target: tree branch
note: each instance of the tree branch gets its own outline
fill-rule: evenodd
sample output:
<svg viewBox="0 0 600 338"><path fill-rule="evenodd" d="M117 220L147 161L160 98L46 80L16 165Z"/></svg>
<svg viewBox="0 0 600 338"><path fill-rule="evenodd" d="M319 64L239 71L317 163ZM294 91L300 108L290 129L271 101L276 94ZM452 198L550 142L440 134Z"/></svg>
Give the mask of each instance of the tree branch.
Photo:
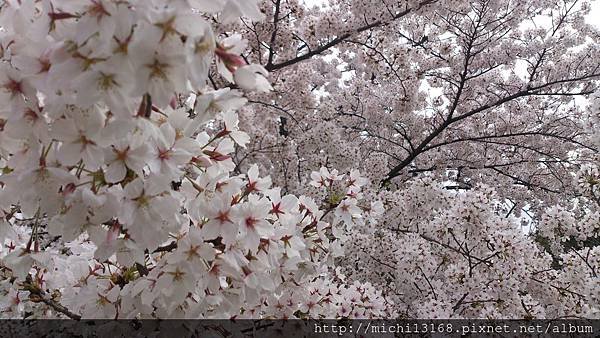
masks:
<svg viewBox="0 0 600 338"><path fill-rule="evenodd" d="M278 63L267 63L264 68L269 71L273 71L281 69L298 63L309 59L324 52L333 47L345 41L352 36L371 29L387 25L396 20L405 16L411 12L433 3L438 0L424 0L415 8L409 8L396 14L389 21L377 20L369 24L357 28L350 32L341 35L335 38L326 44L314 49L313 49L306 53L289 60Z"/></svg>

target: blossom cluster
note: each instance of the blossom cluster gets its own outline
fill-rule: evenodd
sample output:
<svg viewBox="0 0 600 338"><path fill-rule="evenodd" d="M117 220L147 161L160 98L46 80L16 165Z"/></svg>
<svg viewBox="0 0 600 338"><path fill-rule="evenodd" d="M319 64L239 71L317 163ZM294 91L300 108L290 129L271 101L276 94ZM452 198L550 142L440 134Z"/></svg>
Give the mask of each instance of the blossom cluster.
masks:
<svg viewBox="0 0 600 338"><path fill-rule="evenodd" d="M232 0L0 0L0 318L515 318L598 318L600 314L600 206L598 60L599 31L585 21L592 7L585 1L448 1L412 0L394 3L369 0L330 0L318 8L300 1Z"/></svg>
<svg viewBox="0 0 600 338"><path fill-rule="evenodd" d="M325 221L325 212L311 197L282 195L280 188L272 187L270 177L261 177L257 165L238 175L232 157L237 148L247 146L250 137L239 129L237 110L247 102L243 92L271 90L264 67L248 63L241 54L247 43L236 33L216 34L212 23L233 24L241 17L256 20L263 17L254 0L191 0L67 1L5 1L0 8L0 189L0 270L1 316L15 318L27 313L35 317L144 318L381 317L389 313L388 302L371 284L345 283L332 268L334 258L341 254L337 229L361 216L352 204L364 180L354 172L348 195L338 199L340 211L332 222ZM215 75L230 85L217 89Z"/></svg>
<svg viewBox="0 0 600 338"><path fill-rule="evenodd" d="M388 294L400 316L411 318L556 318L570 316L597 318L600 307L597 295L597 281L598 257L597 236L598 212L578 217L573 210L549 209L542 216L535 232L528 234L518 227L519 218L508 216L499 206L498 195L492 187L479 185L476 191L455 192L445 189L442 183L429 180L411 182L405 189L384 196L386 212L373 232L352 232L345 251L353 253L341 268L351 279L369 281Z"/></svg>
<svg viewBox="0 0 600 338"><path fill-rule="evenodd" d="M391 2L330 0L318 8L290 2L264 1L261 6L267 18L261 25L245 27L243 35L250 41L250 54L269 68L274 91L254 96L240 122L256 142L237 157L241 168L257 162L269 170L274 183L293 193L307 195L325 203L329 218L340 217L352 222L343 233L345 257L336 261L350 280L368 281L391 297L399 314L411 318L527 318L598 317L598 209L600 205L598 85L600 64L590 56L598 53L599 33L589 15L592 6L586 1L415 1ZM347 195L345 175L355 168L374 184L362 187L358 196L338 205L339 197ZM374 224L366 214L371 203L379 203L384 213Z"/></svg>

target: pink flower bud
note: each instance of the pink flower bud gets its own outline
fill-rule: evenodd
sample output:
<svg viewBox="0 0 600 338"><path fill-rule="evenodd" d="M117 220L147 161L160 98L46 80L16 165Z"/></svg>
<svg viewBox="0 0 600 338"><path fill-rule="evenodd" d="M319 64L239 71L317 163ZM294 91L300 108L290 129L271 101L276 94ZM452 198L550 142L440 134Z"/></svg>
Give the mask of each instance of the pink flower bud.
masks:
<svg viewBox="0 0 600 338"><path fill-rule="evenodd" d="M239 67L246 65L245 60L241 56L237 55L227 52L225 48L218 46L216 50L215 49L215 54L220 58L228 69L230 71L233 73Z"/></svg>

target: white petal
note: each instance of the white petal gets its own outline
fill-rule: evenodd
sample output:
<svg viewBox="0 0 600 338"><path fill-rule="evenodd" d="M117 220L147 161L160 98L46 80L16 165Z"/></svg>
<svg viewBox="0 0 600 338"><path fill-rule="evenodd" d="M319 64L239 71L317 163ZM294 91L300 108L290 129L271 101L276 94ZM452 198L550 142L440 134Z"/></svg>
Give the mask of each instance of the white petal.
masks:
<svg viewBox="0 0 600 338"><path fill-rule="evenodd" d="M125 178L126 174L126 168L122 161L114 161L109 165L105 171L104 175L106 182L111 183L116 183L121 181Z"/></svg>

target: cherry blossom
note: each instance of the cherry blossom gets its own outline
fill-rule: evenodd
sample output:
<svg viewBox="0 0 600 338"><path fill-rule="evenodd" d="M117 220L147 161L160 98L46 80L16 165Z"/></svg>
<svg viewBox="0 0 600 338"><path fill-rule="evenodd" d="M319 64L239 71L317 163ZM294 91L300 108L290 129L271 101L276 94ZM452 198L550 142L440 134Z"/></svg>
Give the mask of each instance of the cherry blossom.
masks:
<svg viewBox="0 0 600 338"><path fill-rule="evenodd" d="M340 317L352 315L342 303L347 294L357 302L357 287L364 292L356 316L388 312L390 304L368 284L364 288L355 282L347 287L328 263L342 254L343 223L361 217L357 214L328 222L321 219L328 211L311 198L288 195L272 185L272 178L258 165L239 172L233 159L239 150L250 145L251 139L241 128L238 112L253 94L273 90L265 67L244 58L247 41L239 34L223 34L222 27L233 27L240 17L255 20L264 17L256 1L101 1L48 1L31 3L7 2L0 9L2 21L0 83L0 165L0 289L2 318L17 318L26 313L42 318L229 318L307 315ZM322 297L333 287L339 300L323 303L314 311L315 285L326 285ZM278 307L284 299L307 299L313 293L314 302L288 302L284 312ZM338 203L355 203L355 197L340 196ZM220 81L228 81L232 86L218 86ZM333 170L331 180L342 179Z"/></svg>
<svg viewBox="0 0 600 338"><path fill-rule="evenodd" d="M0 6L0 318L222 318L598 318L600 311L598 284L600 220L598 58L598 29L587 23L591 5L576 1L419 1L389 2L332 0L322 6L309 6L300 1L220 0L84 0L10 1Z"/></svg>

